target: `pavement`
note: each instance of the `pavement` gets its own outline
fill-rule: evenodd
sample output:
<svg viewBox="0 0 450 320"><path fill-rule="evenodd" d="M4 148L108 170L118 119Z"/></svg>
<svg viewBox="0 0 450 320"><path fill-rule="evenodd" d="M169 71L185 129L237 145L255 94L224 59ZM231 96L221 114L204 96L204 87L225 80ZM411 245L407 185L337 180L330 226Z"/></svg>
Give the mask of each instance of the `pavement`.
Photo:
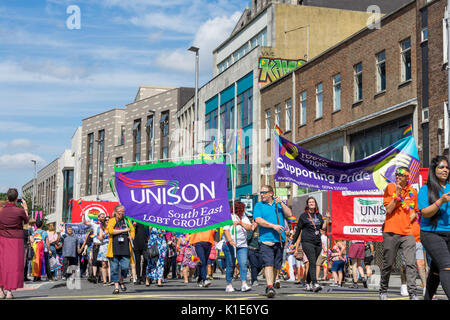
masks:
<svg viewBox="0 0 450 320"><path fill-rule="evenodd" d="M55 288L66 287L66 281L59 280L55 281L48 281L44 280L40 282L35 282L29 281L24 283L24 288L18 290L49 290ZM391 274L389 285L389 289L395 290L396 289L400 290L401 283L400 274ZM379 276L375 273L372 277L371 281L368 282L368 288L374 290L378 290L379 286ZM214 279L221 280L225 280L225 274L220 274L222 273L218 272L214 274ZM329 285L333 282L331 278L326 281L320 281L321 284L325 285ZM345 282L344 286L348 287L351 283L351 279L347 278ZM264 278L260 275L258 278L258 282L261 284L265 282ZM421 283L417 279L417 284ZM282 282L288 282L283 280L282 280ZM83 280L87 280L84 277ZM360 282L360 288L362 285ZM42 278L45 279L45 277Z"/></svg>

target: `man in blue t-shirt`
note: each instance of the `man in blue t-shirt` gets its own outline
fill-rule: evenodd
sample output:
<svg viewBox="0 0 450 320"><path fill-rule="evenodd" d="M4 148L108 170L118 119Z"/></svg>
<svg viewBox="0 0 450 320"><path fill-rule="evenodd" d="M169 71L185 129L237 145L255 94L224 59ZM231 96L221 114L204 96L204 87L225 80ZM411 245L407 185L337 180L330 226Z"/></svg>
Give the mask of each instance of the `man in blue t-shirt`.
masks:
<svg viewBox="0 0 450 320"><path fill-rule="evenodd" d="M273 187L265 185L260 188L261 201L256 204L253 211L253 218L259 226L260 253L263 264L267 284L266 293L269 298L273 297L275 293L273 286L276 275L281 268L282 264L283 249L285 241L285 219L292 215L291 209L278 198L273 198Z"/></svg>

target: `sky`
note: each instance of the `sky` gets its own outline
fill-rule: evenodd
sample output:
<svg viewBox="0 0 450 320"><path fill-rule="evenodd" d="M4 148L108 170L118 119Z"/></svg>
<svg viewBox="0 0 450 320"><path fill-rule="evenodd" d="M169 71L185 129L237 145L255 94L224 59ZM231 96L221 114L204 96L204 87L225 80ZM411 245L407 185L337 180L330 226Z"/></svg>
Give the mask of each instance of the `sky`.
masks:
<svg viewBox="0 0 450 320"><path fill-rule="evenodd" d="M34 166L31 160L37 160L37 172L60 156L66 149L71 149L71 138L84 118L115 108L122 108L133 100L140 85L173 86L195 87L195 54L187 50L191 45L199 47L199 87L212 79L212 51L228 37L249 1L239 0L0 0L0 120L0 192L6 192L11 186L21 190L22 186L33 178Z"/></svg>

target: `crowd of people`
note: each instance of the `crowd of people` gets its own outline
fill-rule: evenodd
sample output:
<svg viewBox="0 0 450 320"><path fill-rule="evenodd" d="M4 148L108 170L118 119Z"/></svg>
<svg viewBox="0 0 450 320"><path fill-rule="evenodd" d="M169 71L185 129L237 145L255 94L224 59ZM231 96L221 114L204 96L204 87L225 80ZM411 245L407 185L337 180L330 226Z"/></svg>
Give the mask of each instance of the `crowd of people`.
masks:
<svg viewBox="0 0 450 320"><path fill-rule="evenodd" d="M357 289L359 281L367 289L367 280L371 275L375 251L373 241L350 241L348 251L346 242L339 240L330 243L327 234L331 220L329 212L322 216L315 197L308 197L304 211L295 219L292 209L274 195L273 187L265 185L260 188L261 201L256 204L251 217L245 215L245 206L241 201L230 202L232 224L219 229L187 234L175 233L155 228L127 219L125 206L117 205L111 218L101 213L97 220L83 221L90 229L83 239L77 238L69 224L63 232L57 231L55 225L49 225L47 231L42 229L43 220L29 220L25 201L18 207L18 190L10 189L7 194L8 202L0 202L0 298L13 298L12 291L23 286L24 281L42 281L41 277L45 274L48 281L70 278L77 272L91 282L114 287L113 294L126 291L127 278L136 285L149 286L153 283L160 287L170 279L183 279L185 284L195 281L199 287L209 287L217 270L225 275L226 283L224 290L228 293L236 291L233 281L240 280L240 292L246 292L259 285L258 279L265 278L267 298L274 297L283 279L301 285L305 290L319 292L322 288L320 281L331 279L331 286L344 286L345 275L351 277L350 288ZM387 299L389 280L398 251L402 254L402 295L408 295L411 300L417 300L416 276L419 275L426 300L432 300L440 283L448 298L450 294L450 202L449 163L447 157L439 156L432 160L427 183L418 191L411 187L408 167L396 168L396 181L386 186L383 203L386 209L386 218L383 227L383 242L381 276L379 294L381 300ZM25 270L20 275L16 270Z"/></svg>

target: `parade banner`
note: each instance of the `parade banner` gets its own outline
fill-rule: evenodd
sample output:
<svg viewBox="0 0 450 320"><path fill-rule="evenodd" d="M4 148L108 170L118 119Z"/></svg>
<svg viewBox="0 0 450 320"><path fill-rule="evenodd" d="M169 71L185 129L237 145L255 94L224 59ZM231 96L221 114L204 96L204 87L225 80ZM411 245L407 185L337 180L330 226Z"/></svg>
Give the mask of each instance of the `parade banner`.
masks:
<svg viewBox="0 0 450 320"><path fill-rule="evenodd" d="M86 235L92 231L93 231L92 227L79 223L67 223L64 225L65 231L64 229L64 234L67 234L67 229L69 226L72 227L73 233L77 238L79 241L80 246L84 241L86 237ZM92 233L92 237L94 236Z"/></svg>
<svg viewBox="0 0 450 320"><path fill-rule="evenodd" d="M92 201L76 200L72 200L72 216L71 223L81 223L83 220L83 214L84 212L85 221L89 221L92 220L96 221L99 214L103 213L108 216L112 217L115 207L120 203L112 201Z"/></svg>
<svg viewBox="0 0 450 320"><path fill-rule="evenodd" d="M274 151L276 172L275 177L276 181L293 182L300 186L322 190L353 191L379 190L385 188L387 184L386 178L391 181L395 181L395 168L402 166L409 167L411 174L411 182L415 184L418 180L420 164L419 164L417 148L412 136L405 137L394 144L364 159L349 163L337 162L324 158L305 149L274 133Z"/></svg>
<svg viewBox="0 0 450 320"><path fill-rule="evenodd" d="M332 232L332 240L353 240L376 241L383 241L382 236L382 226L385 220L386 212L383 202L384 191L382 190L368 192L332 191L332 215L333 219ZM422 185L426 183L428 172L428 168L422 168L420 172L419 180L418 184L411 185L418 191Z"/></svg>
<svg viewBox="0 0 450 320"><path fill-rule="evenodd" d="M203 160L184 162L167 162L127 167L115 167L115 180L117 193L121 203L125 208L125 216L144 224L169 231L187 233L193 233L218 228L225 225L231 225L232 223L228 199L226 165L222 160Z"/></svg>

